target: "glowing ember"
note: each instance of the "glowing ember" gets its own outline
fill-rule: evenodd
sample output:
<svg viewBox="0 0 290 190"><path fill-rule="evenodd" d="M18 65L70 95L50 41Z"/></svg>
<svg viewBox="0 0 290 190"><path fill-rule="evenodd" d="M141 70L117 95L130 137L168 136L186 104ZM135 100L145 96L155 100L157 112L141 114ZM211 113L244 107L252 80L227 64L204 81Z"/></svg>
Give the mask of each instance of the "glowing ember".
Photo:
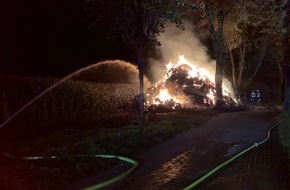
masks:
<svg viewBox="0 0 290 190"><path fill-rule="evenodd" d="M209 99L209 102L206 103L210 104L215 104L215 94L212 89L210 89L208 94L206 95Z"/></svg>
<svg viewBox="0 0 290 190"><path fill-rule="evenodd" d="M167 74L150 89L149 88L149 93L147 96L147 106L156 105L163 105L171 107L174 109L178 106L183 107L194 107L200 105L204 105L211 106L215 105L216 101L215 87L214 78L214 74L187 61L183 55L179 57L179 61L174 65L171 61L167 66ZM224 99L234 102L231 98L228 97L230 95L230 91L223 86L223 92L224 96L228 96Z"/></svg>
<svg viewBox="0 0 290 190"><path fill-rule="evenodd" d="M163 89L165 90L161 90L160 93L157 97L158 98L163 102L169 101L172 100L179 103L180 102L177 98L173 97L169 94L167 89Z"/></svg>

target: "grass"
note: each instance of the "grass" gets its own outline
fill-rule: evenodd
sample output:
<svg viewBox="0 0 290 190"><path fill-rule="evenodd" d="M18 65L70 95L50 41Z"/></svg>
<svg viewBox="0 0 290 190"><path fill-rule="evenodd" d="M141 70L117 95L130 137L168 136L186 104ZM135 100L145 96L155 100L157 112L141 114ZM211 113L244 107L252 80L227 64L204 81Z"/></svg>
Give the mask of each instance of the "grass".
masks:
<svg viewBox="0 0 290 190"><path fill-rule="evenodd" d="M281 114L280 114L278 119L279 127L279 133L282 145L287 149L289 161L290 159L290 113L283 113Z"/></svg>
<svg viewBox="0 0 290 190"><path fill-rule="evenodd" d="M201 123L206 121L215 115L214 113L198 113L191 112L189 113L172 113L160 115L155 115L149 116L145 131L144 138L140 137L137 125L127 125L116 128L99 128L88 130L80 130L76 129L66 130L59 130L46 136L42 136L31 140L24 140L6 145L4 150L11 154L20 156L35 155L56 155L58 159L52 160L29 161L17 160L11 160L7 163L7 158L1 158L5 160L5 164L0 165L1 171L6 171L5 175L0 176L0 184L5 184L11 189L63 189L71 183L102 171L106 168L118 163L118 161L109 159L110 160L93 158L93 154L111 154L132 157L137 153L157 145L177 134L186 130L192 127L198 127ZM89 155L87 157L77 157L81 154Z"/></svg>
<svg viewBox="0 0 290 190"><path fill-rule="evenodd" d="M196 127L216 114L212 112L194 112L153 114L148 116L144 136L140 137L136 112L129 112L128 104L138 92L136 86L128 84L103 84L69 80L54 89L39 99L26 109L0 130L0 150L19 157L24 156L47 156L56 155L57 159L47 159L32 161L8 158L0 154L0 189L63 189L73 182L85 178L117 163L117 160L106 160L92 157L96 154L112 154L132 157L138 153L159 144L175 135L192 127ZM8 76L0 76L0 122L2 123L20 108L46 88L58 81L57 79L47 78L36 78ZM88 155L80 158L79 155Z"/></svg>
<svg viewBox="0 0 290 190"><path fill-rule="evenodd" d="M77 157L76 154L82 154L91 155L96 153L96 146L93 139L107 139L106 135L97 134L99 130L96 124L103 117L117 112L123 105L127 104L137 94L138 90L135 85L127 84L111 84L93 83L81 81L68 80L53 89L37 100L18 115L0 130L0 149L15 155L48 155L53 154L59 157L55 160L45 160L32 162L20 160L10 160L0 155L0 170L2 174L0 176L0 189L39 189L55 189L55 186L62 186L74 179L80 178L100 168L104 165L99 159L92 159L92 157L82 158ZM0 123L2 123L28 102L50 86L56 83L59 79L49 78L41 78L10 76L0 76ZM92 133L86 130L91 127L96 131Z"/></svg>

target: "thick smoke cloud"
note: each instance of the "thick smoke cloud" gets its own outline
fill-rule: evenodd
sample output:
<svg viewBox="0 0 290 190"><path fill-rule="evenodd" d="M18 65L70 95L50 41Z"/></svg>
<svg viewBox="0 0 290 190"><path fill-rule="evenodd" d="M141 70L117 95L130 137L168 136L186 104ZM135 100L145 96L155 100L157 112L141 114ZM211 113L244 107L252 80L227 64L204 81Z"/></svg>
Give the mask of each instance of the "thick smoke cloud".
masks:
<svg viewBox="0 0 290 190"><path fill-rule="evenodd" d="M191 25L186 23L186 30L177 29L176 26L172 24L167 25L164 33L157 38L161 42L161 46L157 48L161 55L161 60L157 60L151 59L150 62L150 72L154 81L158 80L163 77L166 73L166 65L170 61L177 63L179 55L184 55L187 60L192 63L198 65L196 66L202 67L208 70L212 73L214 73L215 67L215 61L211 60L207 53L207 49L193 33L193 29Z"/></svg>

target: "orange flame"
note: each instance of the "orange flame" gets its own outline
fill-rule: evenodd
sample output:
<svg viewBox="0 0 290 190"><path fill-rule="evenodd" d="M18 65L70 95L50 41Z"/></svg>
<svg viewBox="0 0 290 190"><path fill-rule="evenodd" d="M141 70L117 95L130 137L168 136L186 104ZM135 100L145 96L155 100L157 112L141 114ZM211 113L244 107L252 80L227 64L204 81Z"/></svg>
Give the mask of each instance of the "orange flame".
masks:
<svg viewBox="0 0 290 190"><path fill-rule="evenodd" d="M179 84L177 78L175 82L178 84L173 83L173 87L170 91L167 82L166 84L167 79L171 79L169 78L177 72L177 68L186 71L186 76L188 80L193 79L198 80L198 82L187 84L182 84L182 88L194 87L194 88L202 90L201 88L206 84L213 87L208 89L202 93L206 93L203 100L203 103L211 105L215 105L216 101L215 90L214 91L215 85L215 78L214 74L203 68L201 68L185 59L184 55L180 55L177 64L170 62L166 65L167 70L167 74L163 78L162 80L158 81L155 85L155 90L157 90L157 93L151 102L156 105L163 104L169 101L173 101L178 104L183 105L188 104L188 98L184 98L185 94L177 93L176 94L175 87ZM223 86L223 91L224 95L229 96L230 92L227 88ZM146 102L150 104L150 101Z"/></svg>

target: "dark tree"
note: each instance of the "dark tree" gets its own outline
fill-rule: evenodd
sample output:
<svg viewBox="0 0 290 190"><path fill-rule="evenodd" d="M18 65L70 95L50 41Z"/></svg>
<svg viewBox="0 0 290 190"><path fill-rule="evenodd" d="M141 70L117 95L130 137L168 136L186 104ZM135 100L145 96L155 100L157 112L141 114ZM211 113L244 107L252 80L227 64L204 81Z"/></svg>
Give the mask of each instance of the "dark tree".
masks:
<svg viewBox="0 0 290 190"><path fill-rule="evenodd" d="M143 82L144 70L144 48L160 45L157 39L158 35L165 31L165 22L171 22L175 23L177 27L182 28L182 23L181 18L185 16L188 8L185 0L114 0L102 1L104 2L94 1L89 1L90 5L98 11L95 15L98 21L103 23L103 19L109 19L111 26L110 25L109 37L112 39L120 38L124 45L136 51L138 68L139 72L140 94L139 93L140 131L143 135L145 125L144 102L144 86ZM100 9L100 6L106 7L106 10Z"/></svg>
<svg viewBox="0 0 290 190"><path fill-rule="evenodd" d="M283 24L283 28L282 28L284 33L283 38L283 48L285 71L285 82L284 101L284 111L289 112L290 112L290 68L289 57L290 59L289 53L290 55L289 49L290 51L289 44L289 35L290 19L290 15L289 17L290 11L290 4L289 0L280 0L282 1L281 5L283 9L282 18Z"/></svg>
<svg viewBox="0 0 290 190"><path fill-rule="evenodd" d="M216 63L215 81L216 89L216 97L217 99L216 104L216 108L219 109L222 107L223 101L223 96L222 87L224 72L224 67L227 61L226 58L227 58L228 50L227 46L225 42L224 33L224 21L226 16L232 8L234 4L235 6L236 1L225 1L217 0L219 1L209 0L205 0L205 11L208 22L209 28L210 33L213 41L215 53Z"/></svg>
<svg viewBox="0 0 290 190"><path fill-rule="evenodd" d="M283 14L279 1L274 2L270 0L258 1L260 0L247 0L245 1L239 1L235 7L231 11L225 21L225 36L231 57L232 73L234 88L245 93L247 92L248 87L254 80L262 68L267 66L262 64L267 53L272 54L271 57L276 56L281 48L280 42L283 38L282 29L281 31L282 25L281 17ZM281 69L279 58L274 61L278 66L280 71ZM279 85L281 84L281 80L279 80ZM276 45L276 49L272 47ZM282 78L281 73L279 78ZM278 76L280 72L277 72Z"/></svg>

